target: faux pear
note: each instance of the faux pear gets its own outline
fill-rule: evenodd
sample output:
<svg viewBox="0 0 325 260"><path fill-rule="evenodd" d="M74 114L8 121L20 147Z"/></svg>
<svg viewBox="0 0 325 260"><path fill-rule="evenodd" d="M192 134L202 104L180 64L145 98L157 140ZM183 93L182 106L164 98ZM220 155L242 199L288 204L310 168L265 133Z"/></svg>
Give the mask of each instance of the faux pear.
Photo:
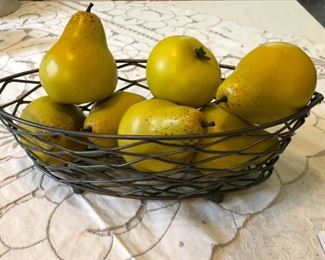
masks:
<svg viewBox="0 0 325 260"><path fill-rule="evenodd" d="M208 138L203 139L200 145L203 150L196 154L193 160L196 166L205 169L227 169L235 171L240 170L247 166L261 164L271 156L278 147L278 143L276 138L271 136L264 130L257 131L253 131L241 136ZM248 129L254 126L237 116L226 111L219 106L211 104L202 109L202 111L208 121L212 121L216 124L208 128L208 133L219 133L242 129Z"/></svg>
<svg viewBox="0 0 325 260"><path fill-rule="evenodd" d="M47 95L34 100L24 108L20 116L22 119L46 126L69 130L73 130L78 131L82 128L85 117L81 110L75 105L58 103L52 100ZM22 134L25 138L20 138L21 142L31 149L34 155L43 161L51 165L61 165L68 161L72 161L74 158L70 155L64 152L60 147L67 148L73 150L84 150L86 147L83 142L71 139L66 136L59 133L54 135L52 132L22 123L20 123L20 127L24 130L27 130L34 134L38 134L39 139L33 135ZM33 147L38 147L47 152L43 152L33 148ZM48 152L57 152L54 156L45 153ZM55 145L61 146L56 148Z"/></svg>
<svg viewBox="0 0 325 260"><path fill-rule="evenodd" d="M130 106L146 99L142 96L134 93L123 91L118 91L106 99L95 103L86 119L84 123L84 127L88 132L102 134L110 134L114 135L117 134L120 121L123 115ZM91 142L97 145L107 147L117 147L117 139L101 138L88 138Z"/></svg>
<svg viewBox="0 0 325 260"><path fill-rule="evenodd" d="M165 99L176 103L180 105L191 106L197 108L209 103L214 97L217 89L221 81L221 71L217 60L213 53L202 43L194 37L185 35L172 35L164 38L156 44L150 53L147 63L146 74L149 88L155 98Z"/></svg>
<svg viewBox="0 0 325 260"><path fill-rule="evenodd" d="M108 47L103 26L98 16L90 12L92 5L91 3L86 11L80 11L73 15L66 26L61 36L53 46L45 55L40 63L39 74L41 83L48 95L54 100L61 103L77 104L105 99L113 93L116 87L117 81L117 69L115 61Z"/></svg>
<svg viewBox="0 0 325 260"><path fill-rule="evenodd" d="M254 124L262 124L282 118L296 112L307 104L311 97L316 87L316 70L312 61L304 51L298 47L292 44L284 42L273 42L264 44L256 48L247 54L239 63L235 70L219 87L216 93L216 97L222 107L231 112Z"/></svg>
<svg viewBox="0 0 325 260"><path fill-rule="evenodd" d="M206 132L206 121L204 115L198 110L191 107L177 105L169 101L158 99L151 99L134 104L129 108L121 119L118 131L118 135L147 135L159 138L156 136L171 136L195 134L202 134ZM141 137L139 140L125 139L119 139L118 144L122 151L126 153L132 153L135 155L124 155L125 162L129 162L132 167L141 172L161 172L171 170L177 168L182 163L186 163L190 161L193 155L192 151L181 146L189 146L197 144L200 140L195 138L191 139L169 140L160 139L161 143L151 141L144 143L141 142ZM154 158L145 158L142 156L150 156Z"/></svg>

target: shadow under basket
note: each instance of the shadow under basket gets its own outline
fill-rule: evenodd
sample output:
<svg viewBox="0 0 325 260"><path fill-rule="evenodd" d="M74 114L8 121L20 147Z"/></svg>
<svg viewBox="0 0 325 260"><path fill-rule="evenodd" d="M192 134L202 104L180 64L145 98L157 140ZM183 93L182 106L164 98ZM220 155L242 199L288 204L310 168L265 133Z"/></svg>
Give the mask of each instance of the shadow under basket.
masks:
<svg viewBox="0 0 325 260"><path fill-rule="evenodd" d="M38 77L38 70L34 69L0 79L0 95L6 97L13 87L19 94L17 98L0 105L0 118L5 127L11 132L16 140L32 159L36 167L55 180L73 187L74 192L79 193L89 191L114 196L141 199L176 200L198 197L204 197L219 202L225 193L246 189L261 183L271 176L274 165L291 140L296 130L303 124L311 109L323 100L323 96L316 91L307 105L299 111L283 119L250 128L227 132L196 135L170 136L137 136L93 134L81 131L69 131L36 124L19 118L19 114L25 106L41 93L42 89ZM145 75L146 60L127 60L117 60L119 75L118 89L139 93L145 96L150 95L146 82ZM127 139L132 141L126 146L110 148L101 147L89 142L87 137L94 137L106 139ZM135 148L149 145L158 146L160 151L154 154L139 154ZM141 171L135 166L142 163L157 165L157 172L151 173ZM222 149L228 143L238 140L251 140L240 146L235 144L236 150ZM59 145L58 140L63 138L79 145L67 147ZM220 65L224 75L231 72L235 67L227 65ZM80 104L81 109L87 114L92 104ZM199 153L204 155L200 161L195 159ZM222 167L225 161L229 164L227 168ZM125 156L129 156L129 160L124 160ZM265 142L273 144L265 146ZM70 147L80 147L74 150Z"/></svg>

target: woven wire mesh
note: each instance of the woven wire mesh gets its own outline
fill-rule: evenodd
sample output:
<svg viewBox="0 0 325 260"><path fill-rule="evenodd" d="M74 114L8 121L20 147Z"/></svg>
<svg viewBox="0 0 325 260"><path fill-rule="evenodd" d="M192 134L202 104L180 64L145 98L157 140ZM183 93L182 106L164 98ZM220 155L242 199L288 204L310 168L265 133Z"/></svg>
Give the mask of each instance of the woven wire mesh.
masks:
<svg viewBox="0 0 325 260"><path fill-rule="evenodd" d="M311 108L322 101L323 96L316 91L307 106L296 113L280 120L246 129L224 132L194 135L143 136L95 134L83 131L72 131L44 126L18 118L19 114L24 107L35 98L37 92L42 90L38 77L38 70L36 69L9 76L0 80L0 95L4 96L11 87L22 88L20 95L15 99L0 105L0 118L5 127L11 132L18 143L22 146L38 168L47 175L58 181L72 186L75 192L81 192L85 190L108 195L141 199L182 199L196 197L207 197L219 199L224 193L246 189L261 183L271 176L274 165L291 140L295 132L304 122ZM150 96L145 77L146 60L117 60L119 72L119 80L118 89L140 93L145 96ZM98 146L88 141L89 137L133 140L128 145L110 148ZM135 166L141 162L154 165L162 164L166 166L154 173L141 171ZM154 145L160 147L161 152L151 153L137 153L135 148L148 145ZM250 141L241 146L235 145L236 149L223 149L223 144L239 141L244 139ZM92 103L79 105L86 115L91 107ZM229 73L235 67L226 65L220 65L224 73ZM61 139L76 145L65 146L59 144ZM224 160L229 164L229 160L235 161L228 167L222 167ZM197 154L204 155L201 160L195 160ZM258 147L266 143L270 143L262 149ZM125 156L131 156L132 160L124 160Z"/></svg>

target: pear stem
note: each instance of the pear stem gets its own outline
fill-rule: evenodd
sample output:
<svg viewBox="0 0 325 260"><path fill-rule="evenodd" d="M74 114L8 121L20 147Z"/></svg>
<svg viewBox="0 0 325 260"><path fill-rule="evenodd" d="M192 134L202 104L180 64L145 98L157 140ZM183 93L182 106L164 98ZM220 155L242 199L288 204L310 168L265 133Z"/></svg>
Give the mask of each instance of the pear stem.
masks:
<svg viewBox="0 0 325 260"><path fill-rule="evenodd" d="M84 132L92 133L93 129L92 130L92 126L88 126L88 127L81 130Z"/></svg>
<svg viewBox="0 0 325 260"><path fill-rule="evenodd" d="M213 121L209 121L211 122L202 122L201 125L203 128L211 127L215 126L215 122Z"/></svg>
<svg viewBox="0 0 325 260"><path fill-rule="evenodd" d="M227 100L227 96L223 96L218 99L216 99L216 101L212 102L217 105L217 104L222 103L226 103L228 99Z"/></svg>
<svg viewBox="0 0 325 260"><path fill-rule="evenodd" d="M207 56L206 57L206 53L202 45L200 48L196 48L195 51L196 56L200 59L203 60L211 60L211 58Z"/></svg>
<svg viewBox="0 0 325 260"><path fill-rule="evenodd" d="M89 13L91 12L91 8L95 5L91 2L90 2L86 10L86 12L90 12Z"/></svg>

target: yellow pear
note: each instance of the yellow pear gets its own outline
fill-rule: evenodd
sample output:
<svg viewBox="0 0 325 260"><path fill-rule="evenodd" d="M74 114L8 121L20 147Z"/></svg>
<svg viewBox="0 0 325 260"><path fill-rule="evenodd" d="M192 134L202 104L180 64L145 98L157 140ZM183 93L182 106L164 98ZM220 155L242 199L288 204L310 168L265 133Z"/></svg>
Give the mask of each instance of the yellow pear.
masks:
<svg viewBox="0 0 325 260"><path fill-rule="evenodd" d="M90 12L92 5L91 3L86 11L80 11L73 15L66 26L60 38L45 55L40 63L39 74L41 83L49 96L54 100L61 103L68 103L77 104L105 99L113 93L116 87L117 81L117 70L115 61L108 47L103 26L98 16Z"/></svg>
<svg viewBox="0 0 325 260"><path fill-rule="evenodd" d="M133 155L124 155L124 159L128 162L136 169L143 172L161 172L171 170L177 168L180 163L188 163L193 156L193 152L180 146L192 146L198 143L200 139L163 140L157 136L171 136L197 134L202 134L206 132L206 121L204 115L197 109L190 107L177 105L172 102L160 99L152 99L150 100L142 101L131 106L122 117L118 130L119 135L147 135L158 139L161 143L152 141L141 144L141 137L139 140L125 139L119 139L118 144L122 151L126 153L133 153ZM155 158L144 158L141 156L150 156ZM163 160L171 160L169 162Z"/></svg>
<svg viewBox="0 0 325 260"><path fill-rule="evenodd" d="M174 35L166 37L157 43L151 51L147 61L146 74L148 85L154 97L171 101L181 105L190 106L198 108L206 104L214 98L217 89L221 81L221 73L219 65L213 53L197 39L191 36L183 35Z"/></svg>
<svg viewBox="0 0 325 260"><path fill-rule="evenodd" d="M121 119L123 115L130 106L146 99L142 96L134 93L123 91L118 91L106 99L95 103L86 119L84 123L84 127L88 132L102 134L109 134L116 135L118 131L118 127ZM97 145L107 147L117 147L117 139L101 138L88 138L91 142Z"/></svg>
<svg viewBox="0 0 325 260"><path fill-rule="evenodd" d="M273 42L264 44L254 49L245 56L240 62L233 73L220 85L216 93L217 100L224 101L219 104L227 110L254 124L262 124L282 118L296 112L307 104L311 97L316 87L316 70L312 61L302 49L292 44L284 42Z"/></svg>
<svg viewBox="0 0 325 260"><path fill-rule="evenodd" d="M205 169L221 169L240 170L249 165L260 164L264 162L278 147L277 139L269 136L266 140L265 137L269 134L263 130L253 131L241 136L207 138L203 139L200 145L203 150L196 154L193 160L196 166ZM208 128L208 133L216 133L225 132L242 129L247 129L254 126L243 120L237 116L226 111L219 106L211 104L202 109L202 111L208 121L212 121L216 124Z"/></svg>
<svg viewBox="0 0 325 260"><path fill-rule="evenodd" d="M24 108L20 116L22 119L42 125L61 129L78 131L82 128L85 117L81 110L76 105L68 104L61 104L51 100L47 95L34 100ZM76 140L73 140L64 135L59 133L53 135L53 131L49 131L22 123L20 123L20 127L38 135L35 136L22 134L25 138L21 138L21 142L31 149L34 155L43 161L51 165L61 165L65 163L65 161L72 161L74 158L57 147L55 145L73 150L83 150L87 147L83 143ZM53 156L46 154L45 152L59 152ZM35 146L47 151L43 152L33 148Z"/></svg>

